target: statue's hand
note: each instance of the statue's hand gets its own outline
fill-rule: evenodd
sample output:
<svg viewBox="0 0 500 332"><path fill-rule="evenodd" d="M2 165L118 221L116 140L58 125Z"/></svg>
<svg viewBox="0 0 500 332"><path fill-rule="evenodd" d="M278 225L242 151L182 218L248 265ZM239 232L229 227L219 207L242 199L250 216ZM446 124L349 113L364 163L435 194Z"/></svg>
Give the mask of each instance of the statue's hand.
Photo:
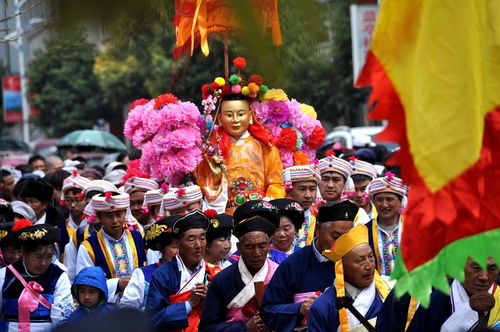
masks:
<svg viewBox="0 0 500 332"><path fill-rule="evenodd" d="M221 158L217 156L213 156L209 158L207 157L209 156L204 155L204 158L207 163L208 164L213 175L214 185L220 185L222 179L223 171L221 167L222 162L223 162Z"/></svg>

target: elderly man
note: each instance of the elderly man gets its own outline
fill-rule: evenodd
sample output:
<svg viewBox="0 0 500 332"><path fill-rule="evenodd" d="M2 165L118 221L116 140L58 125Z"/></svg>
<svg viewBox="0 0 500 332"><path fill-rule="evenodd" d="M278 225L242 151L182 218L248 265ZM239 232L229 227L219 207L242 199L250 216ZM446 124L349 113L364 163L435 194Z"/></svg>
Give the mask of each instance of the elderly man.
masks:
<svg viewBox="0 0 500 332"><path fill-rule="evenodd" d="M149 290L147 297L145 310L150 314L156 329L164 331L179 330L189 327L189 331L196 331L201 315L203 301L207 292L207 283L215 275L215 270L209 267L203 259L206 246L206 232L210 219L200 211L196 210L178 218L168 232L172 232L173 240L172 245L178 248L178 254L171 260L158 267L151 277Z"/></svg>
<svg viewBox="0 0 500 332"><path fill-rule="evenodd" d="M318 168L314 165L300 165L286 168L283 172L283 181L285 186L287 197L298 201L304 209L305 219L301 228L298 230L296 240L296 246L301 247L301 248L307 245L310 245L314 237L314 233L316 222L316 217L312 212L313 205L316 201L318 184L320 180L320 174Z"/></svg>
<svg viewBox="0 0 500 332"><path fill-rule="evenodd" d="M261 311L261 315L265 323L271 330L282 331L293 331L295 327L304 325L311 305L318 295L333 283L334 277L333 272L334 264L320 253L329 249L338 238L349 231L353 226L354 219L358 211L358 207L349 200L329 206L320 206L317 219L316 237L311 245L305 247L290 256L284 261L280 265L266 290Z"/></svg>
<svg viewBox="0 0 500 332"><path fill-rule="evenodd" d="M371 248L368 243L368 229L363 225L358 225L337 239L332 250L326 250L323 254L335 262L335 284L331 287L312 304L309 314L308 330L313 332L336 331L340 328L340 332L347 332L361 324L352 312L339 303L339 299L353 301L352 306L367 320L376 317L382 306L384 300L390 291L389 287L382 279L375 269L375 259Z"/></svg>
<svg viewBox="0 0 500 332"><path fill-rule="evenodd" d="M446 295L438 290L433 290L430 296L430 303L427 309L420 305L417 301L406 294L399 299L395 297L394 291L390 293L379 314L377 321L377 331L412 332L421 331L440 332L463 332L472 330L473 328L500 327L500 288L495 284L495 280L499 274L498 266L491 257L486 261L486 270L469 257L464 267L464 281L452 280L450 284L450 295Z"/></svg>
<svg viewBox="0 0 500 332"><path fill-rule="evenodd" d="M116 303L127 285L133 270L146 264L146 257L141 233L125 228L125 215L130 203L128 194L116 192L108 192L92 197L91 204L96 212L96 216L102 224L101 230L82 242L82 245L78 249L76 268L77 275L84 268L90 266L98 266L102 268L106 274L108 289L108 302Z"/></svg>
<svg viewBox="0 0 500 332"><path fill-rule="evenodd" d="M277 225L259 216L254 216L239 221L234 230L235 235L239 238L238 249L241 257L239 261L233 264L218 274L210 285L204 305L200 326L200 331L219 331L223 330L244 331L266 331L265 326L260 317L258 310L263 294L264 287L269 283L278 265L267 257L270 249L270 238L273 234ZM256 294L260 284L262 293Z"/></svg>
<svg viewBox="0 0 500 332"><path fill-rule="evenodd" d="M378 217L365 224L369 231L369 242L376 257L377 271L383 275L390 275L394 267L394 262L399 250L403 225L403 220L400 213L402 207L402 203L407 193L407 188L403 183L401 179L390 174L381 178L377 178L370 182L367 189L369 198L374 204L378 213Z"/></svg>

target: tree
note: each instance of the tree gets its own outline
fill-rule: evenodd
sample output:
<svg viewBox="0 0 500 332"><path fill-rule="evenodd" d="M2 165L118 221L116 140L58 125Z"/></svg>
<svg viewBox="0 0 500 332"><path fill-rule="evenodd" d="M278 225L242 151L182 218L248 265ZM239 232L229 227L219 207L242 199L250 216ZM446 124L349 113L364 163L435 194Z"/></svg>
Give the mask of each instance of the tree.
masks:
<svg viewBox="0 0 500 332"><path fill-rule="evenodd" d="M80 129L91 128L98 118L106 118L110 115L107 111L105 99L96 77L93 73L94 59L97 52L94 45L87 41L85 30L79 26L68 30L60 30L55 37L45 42L45 51L40 50L35 53L35 59L29 64L28 73L30 78L28 90L33 97L30 102L39 112L35 119L35 123L46 131L50 135L60 137L74 130Z"/></svg>

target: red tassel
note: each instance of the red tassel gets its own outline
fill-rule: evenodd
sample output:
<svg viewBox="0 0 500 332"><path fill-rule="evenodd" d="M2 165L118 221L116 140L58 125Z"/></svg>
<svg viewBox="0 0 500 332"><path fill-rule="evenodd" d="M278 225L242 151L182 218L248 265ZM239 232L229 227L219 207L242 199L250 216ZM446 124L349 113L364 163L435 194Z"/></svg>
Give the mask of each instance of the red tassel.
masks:
<svg viewBox="0 0 500 332"><path fill-rule="evenodd" d="M17 221L12 228L12 231L15 232L16 232L23 229L27 227L29 227L33 225L32 222L27 219L24 218Z"/></svg>

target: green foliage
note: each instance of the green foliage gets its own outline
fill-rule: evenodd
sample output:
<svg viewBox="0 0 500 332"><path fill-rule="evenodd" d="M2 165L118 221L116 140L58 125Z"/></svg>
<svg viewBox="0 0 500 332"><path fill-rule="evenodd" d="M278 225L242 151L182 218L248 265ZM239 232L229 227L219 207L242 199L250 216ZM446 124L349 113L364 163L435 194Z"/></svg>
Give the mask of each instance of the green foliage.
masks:
<svg viewBox="0 0 500 332"><path fill-rule="evenodd" d="M97 119L106 116L105 99L93 73L94 59L96 52L94 45L88 42L83 28L74 28L70 30L62 30L53 38L46 41L45 46L45 51L36 51L35 60L30 63L28 73L30 78L28 90L32 96L30 103L40 112L35 118L36 124L54 136L62 136L76 129L89 128L94 124Z"/></svg>

